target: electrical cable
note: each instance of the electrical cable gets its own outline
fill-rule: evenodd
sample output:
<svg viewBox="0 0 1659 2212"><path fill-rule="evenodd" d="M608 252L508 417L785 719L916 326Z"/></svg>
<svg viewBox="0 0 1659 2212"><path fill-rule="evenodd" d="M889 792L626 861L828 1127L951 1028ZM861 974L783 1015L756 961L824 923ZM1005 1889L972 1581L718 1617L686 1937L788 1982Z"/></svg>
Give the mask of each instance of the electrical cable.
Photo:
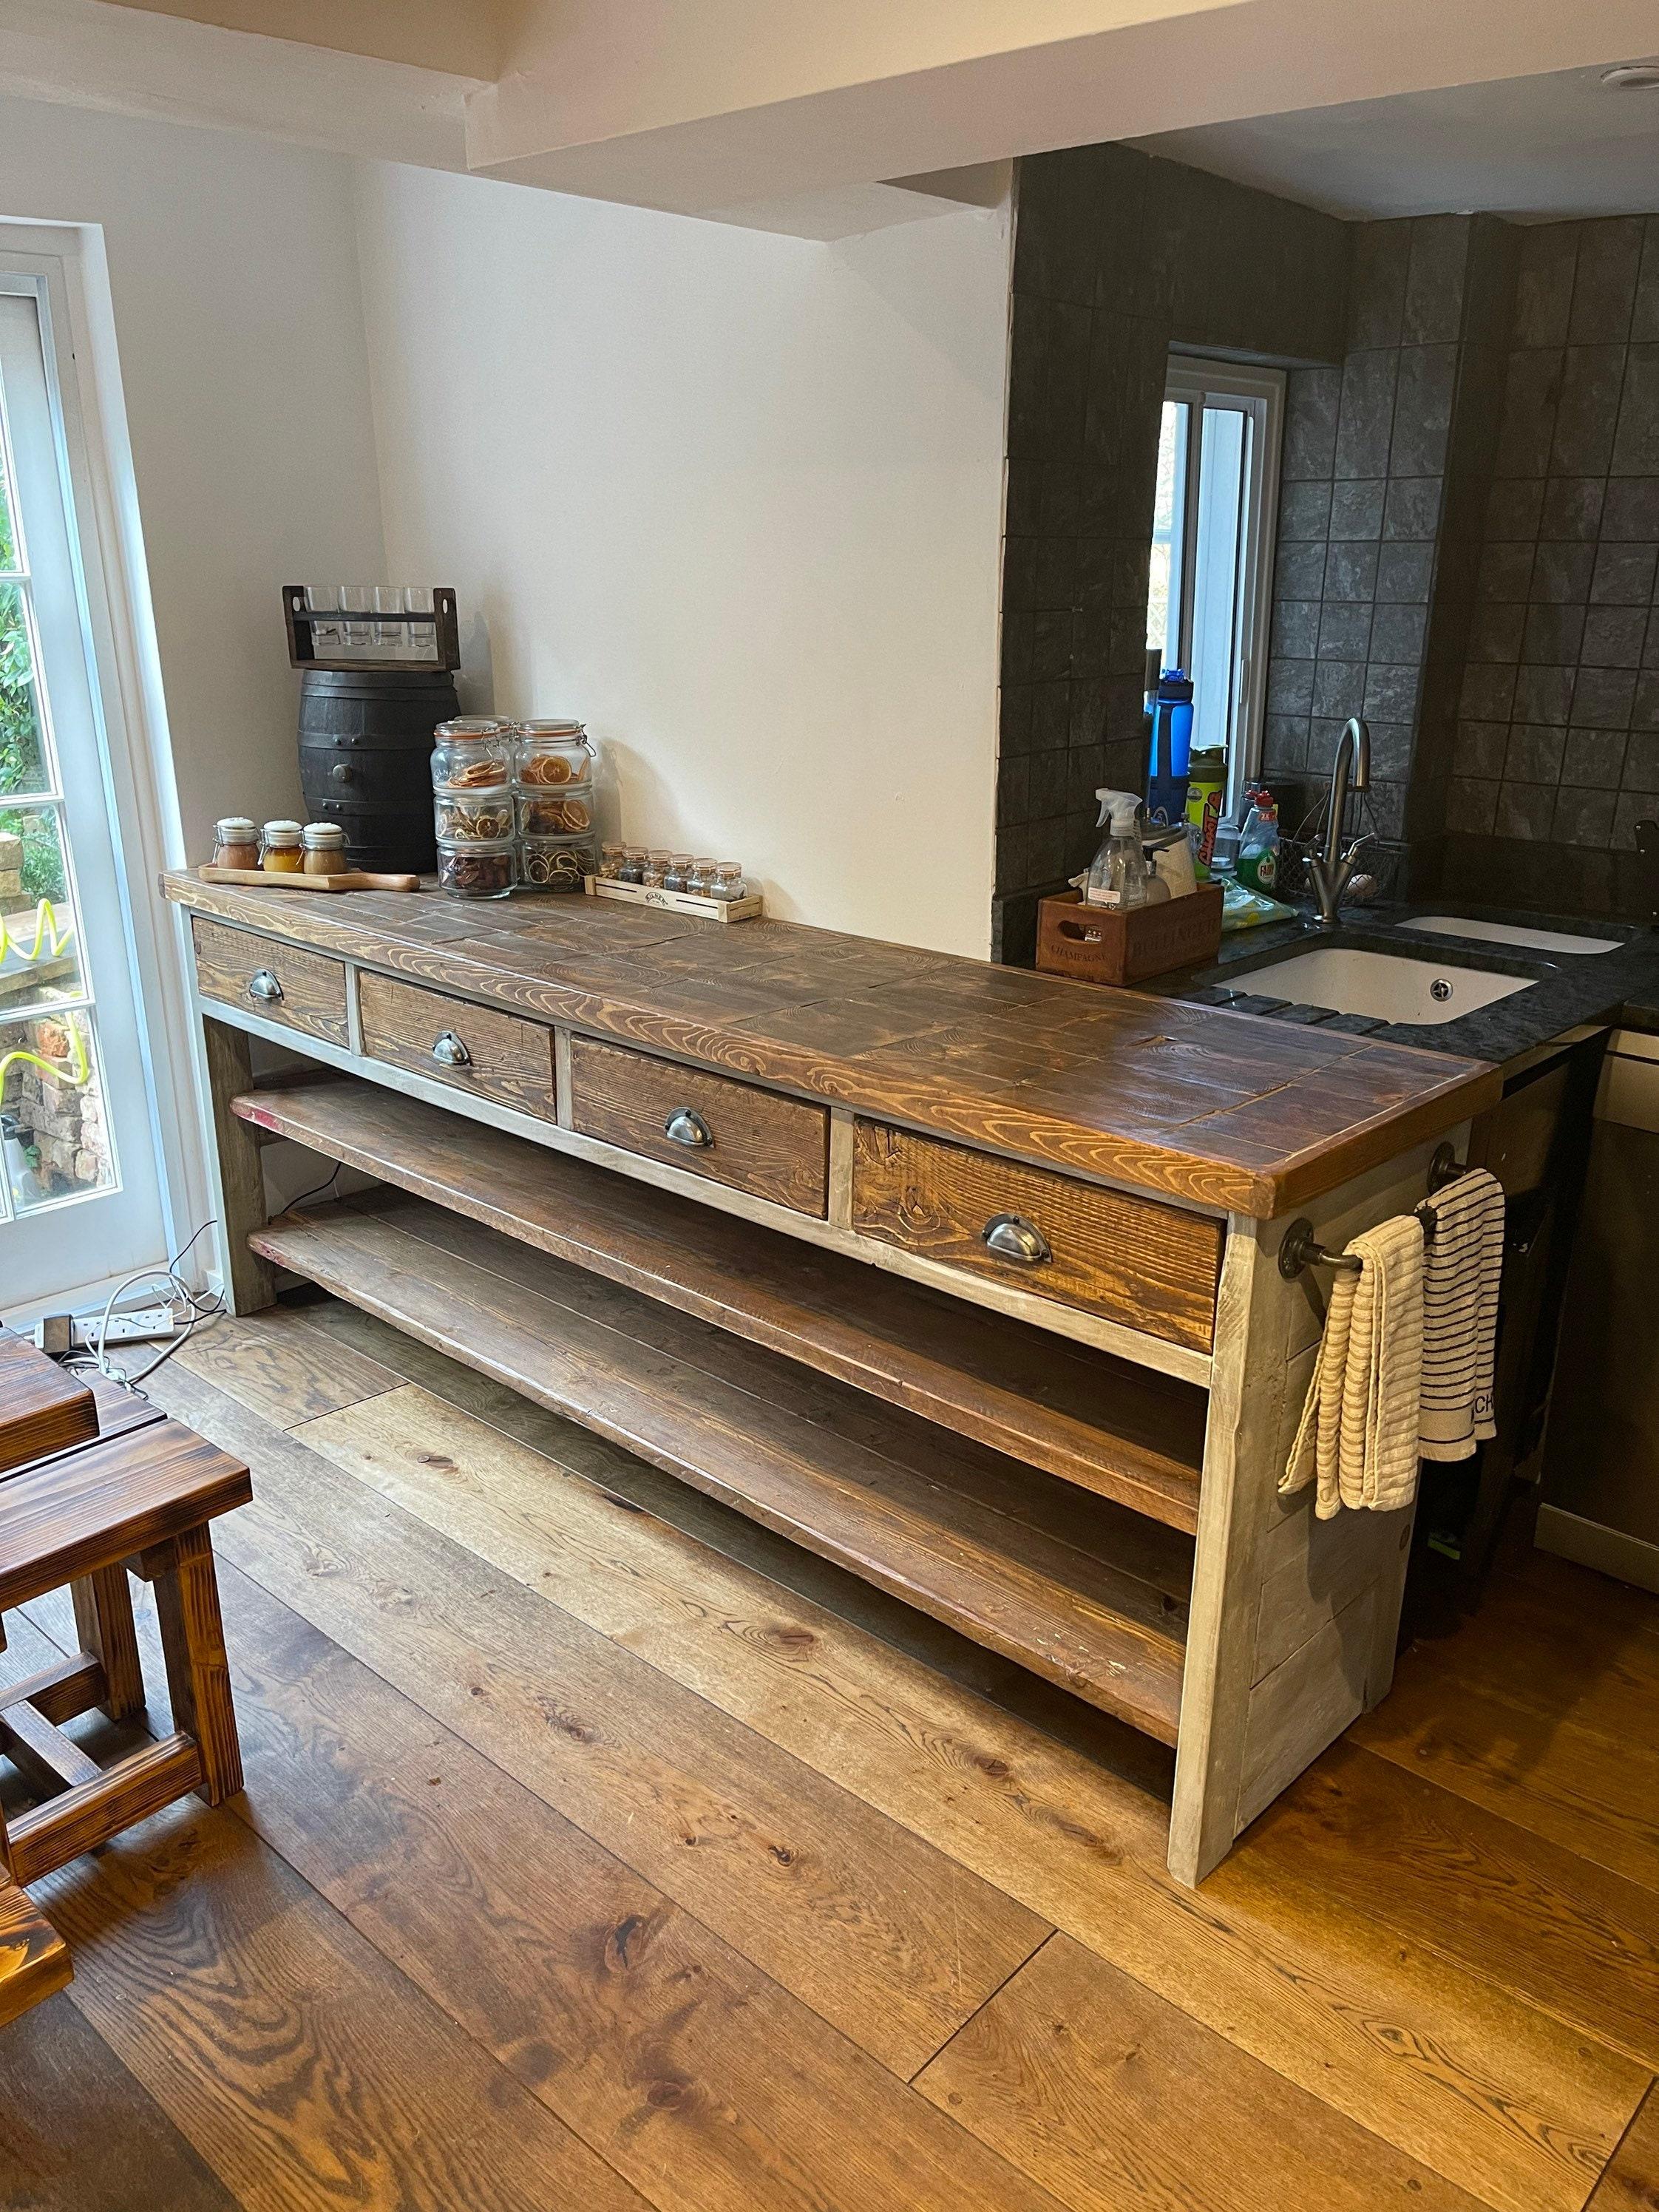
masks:
<svg viewBox="0 0 1659 2212"><path fill-rule="evenodd" d="M217 1223L212 1218L203 1223L164 1267L137 1270L113 1285L92 1330L88 1347L72 1352L59 1363L70 1373L94 1372L142 1395L139 1386L185 1342L204 1322L223 1314L227 1308L220 1292L197 1292L179 1270L198 1242ZM177 1334L135 1375L111 1358L107 1350L108 1333L118 1299L137 1285L161 1285L167 1306L177 1317Z"/></svg>

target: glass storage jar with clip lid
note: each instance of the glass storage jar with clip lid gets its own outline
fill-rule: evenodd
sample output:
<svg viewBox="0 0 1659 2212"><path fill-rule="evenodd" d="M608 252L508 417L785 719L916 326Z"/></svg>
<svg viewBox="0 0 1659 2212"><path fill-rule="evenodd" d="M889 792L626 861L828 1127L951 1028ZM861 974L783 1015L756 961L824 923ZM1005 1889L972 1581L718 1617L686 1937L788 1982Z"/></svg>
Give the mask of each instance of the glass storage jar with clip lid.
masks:
<svg viewBox="0 0 1659 2212"><path fill-rule="evenodd" d="M259 866L264 872L273 873L298 873L303 866L302 828L297 821L280 819L265 823L261 832Z"/></svg>
<svg viewBox="0 0 1659 2212"><path fill-rule="evenodd" d="M511 726L492 717L461 717L444 722L436 728L432 761L434 790L439 793L488 789L508 785L512 775L513 744Z"/></svg>
<svg viewBox="0 0 1659 2212"><path fill-rule="evenodd" d="M312 822L302 826L302 872L313 876L328 876L348 872L349 866L343 827L330 822Z"/></svg>
<svg viewBox="0 0 1659 2212"><path fill-rule="evenodd" d="M213 863L216 866L252 870L260 866L258 831L252 817L234 817L222 818L216 823Z"/></svg>
<svg viewBox="0 0 1659 2212"><path fill-rule="evenodd" d="M523 720L514 726L515 779L521 792L545 791L571 785L586 785L591 781L594 749L580 721L564 718Z"/></svg>
<svg viewBox="0 0 1659 2212"><path fill-rule="evenodd" d="M437 873L440 890L450 896L467 899L491 899L504 896L512 890L517 870L517 846L512 838L489 842L459 842L441 838L437 841Z"/></svg>

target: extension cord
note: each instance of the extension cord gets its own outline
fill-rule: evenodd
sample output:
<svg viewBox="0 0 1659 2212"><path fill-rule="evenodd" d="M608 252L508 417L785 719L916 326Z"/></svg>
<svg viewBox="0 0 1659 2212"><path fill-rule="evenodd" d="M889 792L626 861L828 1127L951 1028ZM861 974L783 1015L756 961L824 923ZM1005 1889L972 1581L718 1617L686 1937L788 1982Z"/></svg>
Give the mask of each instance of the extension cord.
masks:
<svg viewBox="0 0 1659 2212"><path fill-rule="evenodd" d="M173 1307L163 1304L112 1315L105 1336L106 1348L119 1344L163 1340L179 1334L181 1324ZM98 1331L97 1316L70 1318L70 1349L76 1352L91 1351L96 1347ZM38 1347L46 1349L44 1340L48 1324L45 1321L36 1325L35 1340ZM52 1316L61 1324L64 1316Z"/></svg>

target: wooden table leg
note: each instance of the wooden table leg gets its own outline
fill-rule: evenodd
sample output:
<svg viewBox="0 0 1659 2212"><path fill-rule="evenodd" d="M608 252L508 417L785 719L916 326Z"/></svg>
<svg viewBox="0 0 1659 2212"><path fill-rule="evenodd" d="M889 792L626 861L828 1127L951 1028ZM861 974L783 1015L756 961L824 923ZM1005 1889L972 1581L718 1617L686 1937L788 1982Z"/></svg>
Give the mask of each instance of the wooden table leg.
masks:
<svg viewBox="0 0 1659 2212"><path fill-rule="evenodd" d="M248 1233L266 1225L267 1215L259 1146L253 1130L230 1111L230 1100L252 1086L249 1039L244 1031L207 1018L202 1025L215 1138L215 1159L228 1297L232 1311L240 1315L260 1311L275 1303L274 1274L269 1263L248 1247Z"/></svg>
<svg viewBox="0 0 1659 2212"><path fill-rule="evenodd" d="M131 1587L125 1568L118 1565L100 1570L70 1586L76 1630L82 1649L99 1659L103 1668L107 1692L102 1708L112 1722L129 1719L144 1709L145 1695L131 1602Z"/></svg>
<svg viewBox="0 0 1659 2212"><path fill-rule="evenodd" d="M146 1555L146 1565L152 1572L175 1729L195 1739L200 1753L204 1778L197 1794L214 1806L243 1788L242 1771L211 1544L206 1526L190 1529Z"/></svg>

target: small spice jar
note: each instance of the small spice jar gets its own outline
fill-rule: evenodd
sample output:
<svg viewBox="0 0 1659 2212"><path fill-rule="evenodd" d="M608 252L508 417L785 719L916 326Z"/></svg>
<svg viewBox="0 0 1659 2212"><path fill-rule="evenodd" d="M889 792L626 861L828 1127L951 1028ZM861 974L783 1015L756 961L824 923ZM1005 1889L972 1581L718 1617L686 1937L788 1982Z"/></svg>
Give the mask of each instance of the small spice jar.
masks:
<svg viewBox="0 0 1659 2212"><path fill-rule="evenodd" d="M716 872L716 863L712 858L698 857L694 860L685 886L687 891L697 896L711 896Z"/></svg>
<svg viewBox="0 0 1659 2212"><path fill-rule="evenodd" d="M514 726L516 779L522 790L538 790L589 781L595 751L580 723L568 718L524 720Z"/></svg>
<svg viewBox="0 0 1659 2212"><path fill-rule="evenodd" d="M438 837L459 842L492 842L512 837L514 827L514 796L510 786L503 785L492 788L442 791L434 794L434 824Z"/></svg>
<svg viewBox="0 0 1659 2212"><path fill-rule="evenodd" d="M520 790L518 798L518 826L520 836L537 836L584 835L592 830L593 817L591 785L580 785L557 790Z"/></svg>
<svg viewBox="0 0 1659 2212"><path fill-rule="evenodd" d="M344 830L336 823L315 822L306 824L301 830L303 872L308 875L325 876L346 872L349 867Z"/></svg>
<svg viewBox="0 0 1659 2212"><path fill-rule="evenodd" d="M251 817L234 817L221 819L216 826L213 866L244 869L257 869L260 864L258 829Z"/></svg>
<svg viewBox="0 0 1659 2212"><path fill-rule="evenodd" d="M432 775L434 792L461 791L493 788L508 784L512 775L513 743L511 726L493 717L459 717L437 726L432 758Z"/></svg>
<svg viewBox="0 0 1659 2212"><path fill-rule="evenodd" d="M515 844L510 838L491 843L460 842L440 839L437 845L437 873L440 890L453 896L471 899L492 899L506 896L512 889L515 874Z"/></svg>
<svg viewBox="0 0 1659 2212"><path fill-rule="evenodd" d="M622 863L619 872L619 881L637 884L641 883L647 856L642 848L625 847L623 850Z"/></svg>
<svg viewBox="0 0 1659 2212"><path fill-rule="evenodd" d="M642 886L652 888L661 888L669 866L670 856L666 851L653 848L647 853L641 878Z"/></svg>
<svg viewBox="0 0 1659 2212"><path fill-rule="evenodd" d="M521 842L522 881L526 887L550 891L567 892L582 890L586 877L595 872L595 855L592 839L576 837L557 838L526 838Z"/></svg>
<svg viewBox="0 0 1659 2212"><path fill-rule="evenodd" d="M598 872L600 879L610 881L620 879L625 848L619 843L607 842L602 846Z"/></svg>
<svg viewBox="0 0 1659 2212"><path fill-rule="evenodd" d="M688 889L693 865L693 855L676 853L670 855L663 887L670 891L683 892Z"/></svg>
<svg viewBox="0 0 1659 2212"><path fill-rule="evenodd" d="M264 824L260 837L259 866L266 872L279 873L301 872L303 865L302 830L297 820L273 820Z"/></svg>
<svg viewBox="0 0 1659 2212"><path fill-rule="evenodd" d="M724 902L737 902L748 895L748 887L743 876L740 863L723 861L716 864L714 878L709 887L708 895Z"/></svg>

